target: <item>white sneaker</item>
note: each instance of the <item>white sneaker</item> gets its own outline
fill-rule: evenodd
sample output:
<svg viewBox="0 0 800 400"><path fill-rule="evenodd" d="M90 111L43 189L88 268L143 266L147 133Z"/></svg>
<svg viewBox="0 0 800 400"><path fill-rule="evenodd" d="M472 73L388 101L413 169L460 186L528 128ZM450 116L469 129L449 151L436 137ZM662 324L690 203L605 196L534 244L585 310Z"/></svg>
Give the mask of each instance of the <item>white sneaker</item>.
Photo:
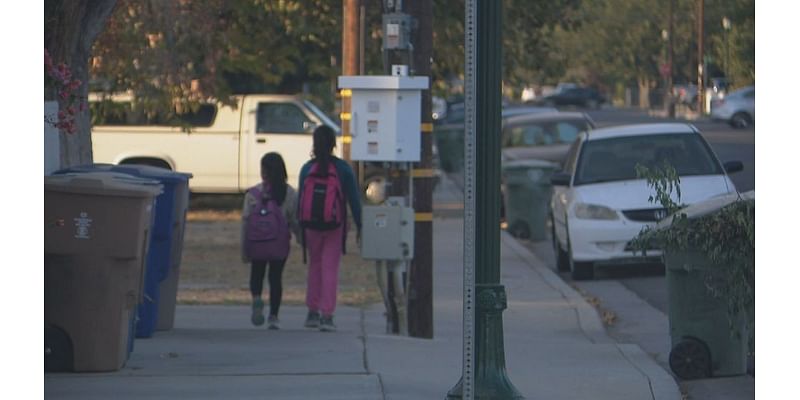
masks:
<svg viewBox="0 0 800 400"><path fill-rule="evenodd" d="M267 321L268 325L268 329L273 330L279 330L280 328L280 323L278 317L274 315L270 315Z"/></svg>

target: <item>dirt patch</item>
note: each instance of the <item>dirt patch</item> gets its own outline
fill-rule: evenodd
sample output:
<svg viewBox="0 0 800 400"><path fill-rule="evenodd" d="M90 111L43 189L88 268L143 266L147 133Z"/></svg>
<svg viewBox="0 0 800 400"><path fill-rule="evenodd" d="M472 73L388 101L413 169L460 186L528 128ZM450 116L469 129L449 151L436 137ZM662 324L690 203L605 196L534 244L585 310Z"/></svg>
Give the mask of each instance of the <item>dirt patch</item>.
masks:
<svg viewBox="0 0 800 400"><path fill-rule="evenodd" d="M193 210L188 213L184 241L178 295L178 303L183 304L247 304L251 301L248 286L249 282L250 266L241 261L240 250L240 210ZM344 305L360 306L382 302L376 281L375 262L361 259L355 240L355 233L351 230L347 242L347 254L343 255L339 276L339 290L338 303ZM302 247L293 241L283 278L284 289L283 300L285 304L304 304L307 272L307 265L302 262ZM268 296L268 285L265 281L264 296Z"/></svg>

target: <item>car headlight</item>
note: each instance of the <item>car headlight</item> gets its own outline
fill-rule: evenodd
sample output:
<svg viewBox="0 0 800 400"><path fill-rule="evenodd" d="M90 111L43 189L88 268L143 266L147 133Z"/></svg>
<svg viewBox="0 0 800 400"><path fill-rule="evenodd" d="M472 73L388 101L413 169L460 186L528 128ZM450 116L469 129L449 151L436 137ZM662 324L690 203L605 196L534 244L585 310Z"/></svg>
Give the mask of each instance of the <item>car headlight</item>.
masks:
<svg viewBox="0 0 800 400"><path fill-rule="evenodd" d="M617 213L611 208L599 205L581 203L577 203L574 208L575 216L580 219L609 220L615 220L619 218Z"/></svg>

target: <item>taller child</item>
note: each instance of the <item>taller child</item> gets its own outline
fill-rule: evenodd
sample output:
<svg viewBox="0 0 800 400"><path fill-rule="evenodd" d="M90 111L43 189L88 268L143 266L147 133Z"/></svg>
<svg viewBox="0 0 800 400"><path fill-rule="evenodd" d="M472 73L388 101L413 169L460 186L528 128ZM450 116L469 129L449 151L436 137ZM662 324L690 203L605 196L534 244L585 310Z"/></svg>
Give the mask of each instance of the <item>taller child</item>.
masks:
<svg viewBox="0 0 800 400"><path fill-rule="evenodd" d="M323 331L335 331L336 327L333 320L337 300L338 276L341 256L344 252L348 230L346 204L349 203L357 230L357 240L360 241L361 225L361 206L358 186L352 168L344 161L334 156L332 152L336 144L336 136L332 128L324 125L315 129L313 136L313 158L302 166L300 173L298 190L300 198L298 204L298 216L303 232L305 246L308 250L309 264L306 299L308 311L305 327L318 328Z"/></svg>

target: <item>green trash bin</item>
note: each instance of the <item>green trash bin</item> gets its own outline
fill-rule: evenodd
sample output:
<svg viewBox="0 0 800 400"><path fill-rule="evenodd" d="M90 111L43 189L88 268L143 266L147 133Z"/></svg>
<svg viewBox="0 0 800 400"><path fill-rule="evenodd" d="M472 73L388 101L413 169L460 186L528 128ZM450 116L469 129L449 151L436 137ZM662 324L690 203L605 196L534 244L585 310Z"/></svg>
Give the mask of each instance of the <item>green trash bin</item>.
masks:
<svg viewBox="0 0 800 400"><path fill-rule="evenodd" d="M505 217L508 231L515 237L537 241L545 240L547 236L547 226L552 188L550 177L559 166L552 162L534 159L507 161L503 165L503 176L505 211Z"/></svg>
<svg viewBox="0 0 800 400"><path fill-rule="evenodd" d="M731 320L728 314L727 302L723 299L716 298L710 293L705 283L706 271L713 267L706 255L696 249L682 252L665 252L664 256L668 294L668 314L670 327L671 349L669 356L669 365L673 372L682 379L695 379L711 377L742 375L747 372L748 332L745 317L742 313ZM736 200L739 196L734 195L716 198L687 207L682 211L689 218L696 218L713 213ZM744 200L754 200L754 192L749 192L743 195ZM657 228L667 227L672 219L667 217Z"/></svg>
<svg viewBox="0 0 800 400"><path fill-rule="evenodd" d="M434 135L436 142L439 160L439 165L442 170L449 173L458 172L463 171L464 141L463 143L464 124L447 124L445 125L437 125L434 129Z"/></svg>

